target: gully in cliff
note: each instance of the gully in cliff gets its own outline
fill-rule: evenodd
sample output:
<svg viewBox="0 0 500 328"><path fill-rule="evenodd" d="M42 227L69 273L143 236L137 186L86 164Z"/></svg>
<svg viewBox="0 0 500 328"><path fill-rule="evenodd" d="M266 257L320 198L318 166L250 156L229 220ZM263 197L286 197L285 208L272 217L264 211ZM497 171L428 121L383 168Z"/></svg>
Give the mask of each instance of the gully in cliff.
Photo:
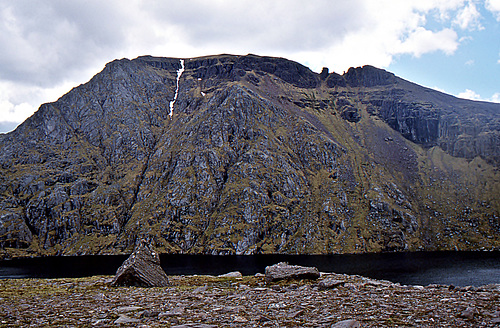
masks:
<svg viewBox="0 0 500 328"><path fill-rule="evenodd" d="M184 59L182 59L180 60L181 68L177 70L176 89L173 100L171 101L170 102L170 114L169 114L172 118L173 112L173 110L176 99L177 100L179 89L179 84L181 76L184 71L185 67L184 66Z"/></svg>

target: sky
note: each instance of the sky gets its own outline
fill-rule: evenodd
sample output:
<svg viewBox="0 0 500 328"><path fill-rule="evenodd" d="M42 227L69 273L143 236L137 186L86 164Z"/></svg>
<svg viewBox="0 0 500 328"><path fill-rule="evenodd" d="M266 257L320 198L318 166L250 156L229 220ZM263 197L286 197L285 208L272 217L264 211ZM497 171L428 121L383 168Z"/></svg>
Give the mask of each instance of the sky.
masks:
<svg viewBox="0 0 500 328"><path fill-rule="evenodd" d="M210 0L37 0L0 0L0 133L11 131L36 111L42 103L55 101L72 88L86 82L103 69L106 63L115 59L126 58L132 59L142 55L187 58L225 53L244 55L250 53L265 56L283 57L302 63L318 73L323 67L340 74L352 67L371 65L388 70L407 80L460 97L476 100L500 102L500 0Z"/></svg>

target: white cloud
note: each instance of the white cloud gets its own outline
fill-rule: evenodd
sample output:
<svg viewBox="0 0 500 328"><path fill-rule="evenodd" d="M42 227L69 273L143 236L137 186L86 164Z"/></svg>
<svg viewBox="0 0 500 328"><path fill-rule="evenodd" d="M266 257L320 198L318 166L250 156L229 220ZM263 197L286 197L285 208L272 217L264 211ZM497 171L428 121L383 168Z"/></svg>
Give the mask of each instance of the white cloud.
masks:
<svg viewBox="0 0 500 328"><path fill-rule="evenodd" d="M466 89L465 91L458 94L457 97L466 99L475 100L481 100L481 96L474 91L469 89Z"/></svg>
<svg viewBox="0 0 500 328"><path fill-rule="evenodd" d="M70 89L62 86L75 86L86 81L109 61L123 57L132 58L142 55L181 57L192 57L217 53L256 54L286 57L306 64L318 72L324 66L341 73L350 67L368 64L384 68L390 65L395 56L407 54L417 57L432 52L440 52L449 55L455 52L463 40L453 28L478 29L480 18L475 1L455 0L407 0L403 1L385 0L315 0L311 1L291 0L258 1L252 0L195 0L173 1L146 0L142 1L55 0L36 7L30 0L0 1L0 85L10 85L0 96L0 121L11 119L22 120L43 102L55 100L51 92ZM436 17L443 25L432 30L426 24L430 17ZM487 0L488 9L500 13L499 0Z"/></svg>
<svg viewBox="0 0 500 328"><path fill-rule="evenodd" d="M41 85L51 85L56 81L78 75L81 68L104 63L115 58L151 54L188 57L223 52L241 53L245 54L249 52L296 57L311 53L326 54L317 56L334 63L358 56L360 62L386 67L394 54L406 53L417 55L434 51L453 52L457 47L456 35L450 30L431 31L423 28L427 15L437 12L444 14L463 5L464 0L407 0L403 1L381 0L340 0L336 1L318 0L307 2L296 0L256 1L252 0L228 1L221 0L215 1L193 0L181 1L130 1L126 3L116 0L103 2L95 0L55 1L36 7L28 0L18 0L0 6L0 42L4 49L0 54L0 67L9 67L2 72L2 78L18 79ZM369 46L370 52L358 51L363 45L355 45L353 39ZM355 65L345 63L345 68Z"/></svg>
<svg viewBox="0 0 500 328"><path fill-rule="evenodd" d="M125 45L127 21L119 19L125 16L119 3L108 2L98 3L94 1L56 1L37 6L33 5L32 1L20 0L13 2L1 2L0 7L0 43L2 47L0 54L0 67L2 67L2 78L42 86L51 86L55 83L60 83L61 79L72 78L80 73L82 68L99 63L110 54L112 58L119 53L114 49L120 49Z"/></svg>
<svg viewBox="0 0 500 328"><path fill-rule="evenodd" d="M363 24L358 28L349 30L340 42L334 43L320 53L312 51L303 53L296 58L317 58L309 61L318 63L314 70L320 70L322 66L327 66L338 72L342 72L352 66L358 66L368 64L380 67L388 67L395 55L409 54L417 57L430 52L440 51L449 55L455 52L459 44L457 33L448 27L437 31L432 31L424 28L428 15L438 13L444 14L463 6L463 0L447 1L394 1L386 0L372 1L366 0L363 5L364 10L362 18Z"/></svg>
<svg viewBox="0 0 500 328"><path fill-rule="evenodd" d="M500 103L500 93L494 93L491 97L485 100L485 101L497 103Z"/></svg>
<svg viewBox="0 0 500 328"><path fill-rule="evenodd" d="M436 86L430 88L443 93L448 93L448 92L441 88Z"/></svg>
<svg viewBox="0 0 500 328"><path fill-rule="evenodd" d="M67 92L74 86L72 82L63 83L63 84L48 88L35 86L27 86L20 88L18 83L10 82L0 81L0 122L4 122L19 123L34 113L42 103L54 101ZM0 132L4 132L8 130L0 130ZM9 124L7 125L11 126L14 124Z"/></svg>
<svg viewBox="0 0 500 328"><path fill-rule="evenodd" d="M422 27L418 27L409 34L408 38L400 43L395 49L397 49L397 53L408 53L418 57L423 54L438 51L442 51L448 55L450 55L454 53L458 47L457 34L454 30L448 29L444 29L438 32L433 32Z"/></svg>
<svg viewBox="0 0 500 328"><path fill-rule="evenodd" d="M475 3L472 1L468 1L468 3L466 6L459 9L453 23L460 27L462 30L469 29L476 30L474 29L480 30L485 28L480 24L481 15L477 9Z"/></svg>
<svg viewBox="0 0 500 328"><path fill-rule="evenodd" d="M500 21L500 0L486 0L485 3L485 7L495 15L497 20Z"/></svg>
<svg viewBox="0 0 500 328"><path fill-rule="evenodd" d="M498 92L494 94L489 98L482 98L479 94L472 90L468 89L465 90L465 91L458 94L457 97L465 99L483 101L491 102L500 103L500 92Z"/></svg>

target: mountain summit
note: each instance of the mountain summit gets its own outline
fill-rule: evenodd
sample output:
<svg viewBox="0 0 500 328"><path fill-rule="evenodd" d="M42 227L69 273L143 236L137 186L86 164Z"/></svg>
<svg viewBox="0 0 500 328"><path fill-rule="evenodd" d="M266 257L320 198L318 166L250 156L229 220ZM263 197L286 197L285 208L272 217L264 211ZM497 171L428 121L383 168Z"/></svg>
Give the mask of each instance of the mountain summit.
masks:
<svg viewBox="0 0 500 328"><path fill-rule="evenodd" d="M87 254L112 254L130 252L138 239L151 240L156 248L166 253L241 254L276 253L302 254L500 248L500 104L462 100L406 81L389 72L369 66L349 69L344 75L329 72L326 68L319 74L296 62L273 57L218 55L198 58L161 58L148 56L112 61L87 83L76 87L53 103L45 104L14 131L0 136L0 244L4 256Z"/></svg>

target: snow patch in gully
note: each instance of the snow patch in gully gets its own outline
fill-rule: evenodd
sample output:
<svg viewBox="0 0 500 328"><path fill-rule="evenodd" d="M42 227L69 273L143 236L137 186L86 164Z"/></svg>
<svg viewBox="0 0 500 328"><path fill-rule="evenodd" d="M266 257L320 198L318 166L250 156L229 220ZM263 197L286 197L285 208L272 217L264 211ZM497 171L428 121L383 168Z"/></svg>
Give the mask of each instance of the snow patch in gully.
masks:
<svg viewBox="0 0 500 328"><path fill-rule="evenodd" d="M177 99L179 90L179 84L181 76L184 71L185 67L184 66L184 59L182 59L180 60L181 68L177 70L176 87L176 89L173 100L171 101L170 102L170 114L169 114L172 118L174 105Z"/></svg>

